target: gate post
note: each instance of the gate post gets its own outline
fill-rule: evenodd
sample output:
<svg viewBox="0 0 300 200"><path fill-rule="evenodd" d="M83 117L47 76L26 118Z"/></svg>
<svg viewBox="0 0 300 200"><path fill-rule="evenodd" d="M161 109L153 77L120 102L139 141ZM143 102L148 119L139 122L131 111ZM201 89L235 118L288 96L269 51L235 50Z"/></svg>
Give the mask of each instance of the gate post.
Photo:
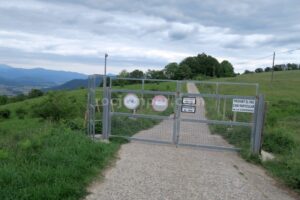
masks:
<svg viewBox="0 0 300 200"><path fill-rule="evenodd" d="M258 99L255 111L254 124L252 132L252 137L251 141L252 145L252 153L255 154L260 154L262 142L262 133L264 124L265 110L264 96L261 93L258 97Z"/></svg>
<svg viewBox="0 0 300 200"><path fill-rule="evenodd" d="M109 138L109 106L110 104L109 93L108 89L109 90L106 86L106 82L105 80L105 85L103 85L103 96L102 101L103 109L102 132L102 138L106 140ZM104 79L106 79L106 76L104 76Z"/></svg>
<svg viewBox="0 0 300 200"><path fill-rule="evenodd" d="M177 145L178 144L178 140L180 128L180 110L181 104L180 106L181 98L181 83L182 82L178 81L176 83L177 86L176 87L175 103L174 108L174 118L173 135L173 143Z"/></svg>

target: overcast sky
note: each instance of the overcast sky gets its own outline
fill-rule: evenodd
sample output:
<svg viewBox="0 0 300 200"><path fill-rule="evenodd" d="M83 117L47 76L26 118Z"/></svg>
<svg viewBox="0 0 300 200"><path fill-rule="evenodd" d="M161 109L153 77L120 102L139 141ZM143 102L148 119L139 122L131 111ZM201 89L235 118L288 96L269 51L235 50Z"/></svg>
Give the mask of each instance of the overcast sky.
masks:
<svg viewBox="0 0 300 200"><path fill-rule="evenodd" d="M108 72L117 73L124 69L130 70L138 68L145 71L149 69L162 69L168 62L180 62L183 58L204 52L215 57L220 61L225 59L233 63L236 72L241 72L245 69L254 69L260 66L271 65L273 51L278 52L276 56L276 63L295 62L300 63L300 51L294 51L290 53L279 53L300 48L300 0L229 0L225 1L217 0L150 0L146 1L114 0L10 0L0 0L0 63L27 68L38 67L81 72L86 74L103 73L104 53L108 52ZM258 59L266 56L270 56L262 59Z"/></svg>

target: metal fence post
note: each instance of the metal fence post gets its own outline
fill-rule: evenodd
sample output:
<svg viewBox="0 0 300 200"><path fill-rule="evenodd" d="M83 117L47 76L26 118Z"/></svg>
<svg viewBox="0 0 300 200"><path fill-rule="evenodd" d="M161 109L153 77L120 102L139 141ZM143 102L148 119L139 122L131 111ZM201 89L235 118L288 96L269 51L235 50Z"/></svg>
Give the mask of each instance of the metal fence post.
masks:
<svg viewBox="0 0 300 200"><path fill-rule="evenodd" d="M264 96L261 94L260 93L258 100L257 116L256 119L256 125L254 139L253 153L256 154L260 154L262 141L262 132L264 124L265 105L264 100Z"/></svg>
<svg viewBox="0 0 300 200"><path fill-rule="evenodd" d="M175 97L174 114L173 137L173 143L177 145L178 143L180 124L180 103L181 87L181 82L177 81L176 86L176 95L173 97Z"/></svg>
<svg viewBox="0 0 300 200"><path fill-rule="evenodd" d="M251 142L250 140L251 145L250 150L251 148L251 153L254 153L255 151L255 147L253 146L255 146L254 142L255 144L255 139L256 125L257 121L258 107L258 96L256 96L255 103L255 107L253 115L253 122L251 132Z"/></svg>
<svg viewBox="0 0 300 200"><path fill-rule="evenodd" d="M102 101L103 107L103 113L102 130L102 135L103 139L108 139L108 115L109 105L108 90L106 86L104 86L103 89L103 97ZM107 78L105 77L104 77L105 79Z"/></svg>
<svg viewBox="0 0 300 200"><path fill-rule="evenodd" d="M216 83L216 89L215 94L218 95L218 83L216 81L215 85ZM218 102L216 98L216 103L215 108L217 111Z"/></svg>
<svg viewBox="0 0 300 200"><path fill-rule="evenodd" d="M107 113L108 121L108 125L107 138L105 139L109 139L111 132L111 106L112 102L111 95L111 83L108 89L108 109ZM110 84L111 82L111 77L110 79Z"/></svg>
<svg viewBox="0 0 300 200"><path fill-rule="evenodd" d="M222 120L225 120L226 112L226 98L224 98L223 103L223 113Z"/></svg>
<svg viewBox="0 0 300 200"><path fill-rule="evenodd" d="M178 87L177 92L178 90L178 102L179 104L177 108L177 125L176 130L177 128L176 135L176 145L177 145L179 141L180 131L181 115L181 105L182 101L181 103L182 95L182 81L179 81L178 84L179 84Z"/></svg>
<svg viewBox="0 0 300 200"><path fill-rule="evenodd" d="M141 93L142 96L141 98L144 102L144 93L143 95L144 89L145 79L142 79L142 95Z"/></svg>

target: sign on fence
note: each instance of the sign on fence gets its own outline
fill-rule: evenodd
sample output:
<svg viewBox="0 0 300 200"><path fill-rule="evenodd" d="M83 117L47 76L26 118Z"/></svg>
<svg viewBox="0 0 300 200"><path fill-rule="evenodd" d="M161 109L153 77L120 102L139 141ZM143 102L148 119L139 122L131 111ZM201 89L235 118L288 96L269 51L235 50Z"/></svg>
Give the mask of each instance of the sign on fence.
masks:
<svg viewBox="0 0 300 200"><path fill-rule="evenodd" d="M159 95L155 96L152 100L152 106L155 111L161 112L167 109L168 107L168 100L165 96L161 95Z"/></svg>
<svg viewBox="0 0 300 200"><path fill-rule="evenodd" d="M255 107L255 100L253 99L233 99L232 107L232 111L235 112L241 112L254 113Z"/></svg>
<svg viewBox="0 0 300 200"><path fill-rule="evenodd" d="M181 112L188 113L195 113L196 111L196 107L194 106L182 105L181 110Z"/></svg>
<svg viewBox="0 0 300 200"><path fill-rule="evenodd" d="M126 95L124 99L124 105L129 109L133 110L135 109L139 106L140 102L138 97L134 94L133 94L130 93Z"/></svg>
<svg viewBox="0 0 300 200"><path fill-rule="evenodd" d="M182 103L185 104L196 104L196 98L194 97L183 97L182 99Z"/></svg>

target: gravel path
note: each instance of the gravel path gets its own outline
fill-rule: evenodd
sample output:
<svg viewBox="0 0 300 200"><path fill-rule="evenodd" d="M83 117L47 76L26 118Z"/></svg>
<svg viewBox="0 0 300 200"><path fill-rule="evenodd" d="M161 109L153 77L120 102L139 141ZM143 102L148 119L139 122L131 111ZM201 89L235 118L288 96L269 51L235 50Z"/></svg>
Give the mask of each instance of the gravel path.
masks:
<svg viewBox="0 0 300 200"><path fill-rule="evenodd" d="M98 199L105 200L136 200L150 199L153 200L172 200L183 199L188 200L223 199L245 199L262 200L273 199L283 200L293 199L286 191L278 187L273 179L266 175L265 171L259 167L246 162L235 153L182 147L178 148L172 145L164 145L135 142L122 145L119 155L120 158L113 167L106 172L104 180L95 181L88 189L90 193L86 198L88 200ZM183 143L190 142L203 142L215 145L231 146L219 136L211 135L206 124L185 123L181 128L184 130L192 130L182 133L179 139ZM146 136L148 132L149 137L160 137L169 141L172 128L166 129L166 127L170 127L170 121L166 120L151 129L138 133L137 136ZM197 99L201 107L197 112L198 117L204 117L203 99ZM198 92L194 84L188 84L188 92ZM194 131L200 129L201 136L197 136ZM157 132L161 133L154 136L152 134ZM185 117L192 117L189 113Z"/></svg>

